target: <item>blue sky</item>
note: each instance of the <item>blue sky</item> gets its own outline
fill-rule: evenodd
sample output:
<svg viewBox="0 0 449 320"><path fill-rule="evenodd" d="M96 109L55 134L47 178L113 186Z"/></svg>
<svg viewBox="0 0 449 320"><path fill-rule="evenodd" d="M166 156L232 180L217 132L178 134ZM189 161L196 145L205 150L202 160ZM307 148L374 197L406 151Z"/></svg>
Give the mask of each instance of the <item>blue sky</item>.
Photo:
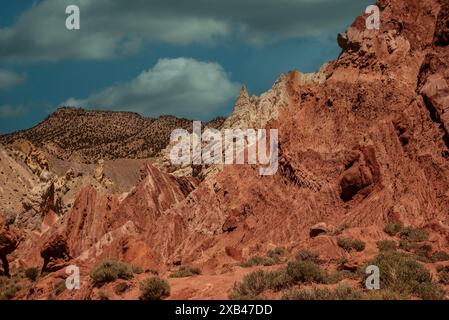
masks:
<svg viewBox="0 0 449 320"><path fill-rule="evenodd" d="M245 85L251 94L258 94L269 89L280 74L294 69L309 72L316 70L325 62L336 58L340 52L335 38L373 1L361 0L201 0L182 1L166 0L122 0L72 0L12 1L0 0L2 8L0 12L0 134L34 126L63 103L88 108L139 112L145 116L156 116L164 114L207 120L219 115L227 115L231 110L240 86ZM65 9L70 3L80 7L81 29L69 31L65 26L66 14Z"/></svg>

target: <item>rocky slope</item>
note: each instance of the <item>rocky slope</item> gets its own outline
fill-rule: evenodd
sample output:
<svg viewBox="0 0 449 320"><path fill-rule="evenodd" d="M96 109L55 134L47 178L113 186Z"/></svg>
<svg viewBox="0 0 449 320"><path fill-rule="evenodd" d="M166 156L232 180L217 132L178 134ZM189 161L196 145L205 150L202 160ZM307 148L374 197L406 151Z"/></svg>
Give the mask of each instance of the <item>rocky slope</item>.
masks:
<svg viewBox="0 0 449 320"><path fill-rule="evenodd" d="M88 163L94 163L101 159L140 158L149 158L154 156L168 144L172 130L178 128L191 129L191 121L170 116L162 116L158 118L146 118L134 113L127 112L93 111L78 108L62 107L34 128L6 135L0 136L0 143L7 145L21 139L28 141L60 159ZM212 126L220 126L223 121L220 117L211 121Z"/></svg>
<svg viewBox="0 0 449 320"><path fill-rule="evenodd" d="M448 127L449 57L447 18L449 10L448 1L428 0L382 0L377 3L381 10L381 27L379 31L365 29L365 16L360 16L338 40L343 50L338 59L323 67L317 75L305 77L300 72L291 72L281 77L272 90L259 98L250 96L243 89L233 114L224 126L265 126L279 129L279 171L273 176L260 176L257 167L248 165L227 166L200 181L191 177L175 177L149 165L144 166L140 182L124 197L87 187L80 193L72 209L37 240L21 242L15 250L15 257L8 255L11 267L38 265L49 273L23 293L29 299L53 298L54 286L66 276L63 267L69 264L81 266L82 290L65 291L57 297L63 299L97 299L106 293L113 299L138 299L139 281L155 273L165 278L182 265L201 266L202 275L170 280L173 298L226 298L234 283L255 269L272 270L276 267L261 266L245 269L239 264L250 257L265 255L268 249L283 247L287 253L283 265L302 248L319 252L321 266L330 272L341 269L352 274L341 282L362 290L358 272L379 252L378 240L388 240L400 243L399 251L421 259L432 281L438 281L435 254L440 255L440 267L448 269L449 235L449 161ZM122 294L115 291L116 281L101 287L95 286L89 274L95 264L106 258L113 258L142 267L144 272L127 281L130 289ZM399 224L413 228L400 236L384 232L386 224ZM343 238L360 239L364 244L362 248L351 250L341 243ZM283 294L275 290L258 292L267 298L279 298ZM440 297L448 297L448 282L442 281ZM410 230L419 240L410 241ZM433 297L437 294L410 297ZM254 118L253 112L261 116Z"/></svg>

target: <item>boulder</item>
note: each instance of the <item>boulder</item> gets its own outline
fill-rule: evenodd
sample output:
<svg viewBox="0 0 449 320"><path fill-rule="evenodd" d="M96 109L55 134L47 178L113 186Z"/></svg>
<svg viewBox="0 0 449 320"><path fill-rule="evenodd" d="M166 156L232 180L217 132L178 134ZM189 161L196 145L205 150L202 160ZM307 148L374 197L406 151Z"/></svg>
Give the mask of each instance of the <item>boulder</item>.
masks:
<svg viewBox="0 0 449 320"><path fill-rule="evenodd" d="M316 224L310 228L309 233L310 238L313 238L318 236L322 234L326 234L327 233L332 232L332 228L330 226L323 222L321 222Z"/></svg>

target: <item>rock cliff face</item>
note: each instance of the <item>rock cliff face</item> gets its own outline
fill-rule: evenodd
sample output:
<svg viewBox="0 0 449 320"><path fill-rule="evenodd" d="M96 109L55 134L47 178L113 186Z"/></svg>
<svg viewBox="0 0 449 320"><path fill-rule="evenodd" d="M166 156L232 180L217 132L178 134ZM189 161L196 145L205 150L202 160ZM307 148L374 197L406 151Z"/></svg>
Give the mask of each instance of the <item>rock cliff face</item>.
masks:
<svg viewBox="0 0 449 320"><path fill-rule="evenodd" d="M119 256L125 253L124 243L140 239L143 243L147 232L155 233L164 238L164 233L160 233L159 225L162 215L174 205L182 201L197 186L197 180L190 178L176 178L160 171L148 164L144 166L142 180L121 202L117 195L98 192L94 187L90 186L82 190L74 204L73 209L66 214L60 223L56 224L44 235L41 248L41 254L44 259L44 269L48 269L51 262L52 269L65 266L63 262L75 258L85 261L94 261L100 257ZM134 247L133 250L139 251L139 247ZM146 242L147 247L152 242ZM149 260L141 262L149 263ZM151 253L150 257L156 255ZM151 250L155 250L151 245ZM138 242L139 246L143 245Z"/></svg>
<svg viewBox="0 0 449 320"><path fill-rule="evenodd" d="M163 276L167 276L176 266L191 264L201 266L203 275L183 280L171 280L174 298L223 298L235 280L240 280L246 272L237 265L245 259L266 253L268 249L283 247L292 253L304 248L319 251L327 270L335 270L342 258L348 260L342 267L352 270L362 266L378 253L377 241L396 239L382 231L387 223L396 223L425 229L431 236L423 242L431 253L449 250L449 161L448 108L449 87L448 6L446 1L428 0L413 1L382 0L377 3L381 11L381 30L365 30L365 16L360 16L338 40L342 48L340 56L313 75L291 72L280 77L272 89L259 97L250 97L243 87L232 115L225 121L222 128L275 128L279 130L279 170L274 176L260 176L257 168L250 165L225 166L201 181L191 177L187 170L176 176L166 173L150 164L143 165L139 182L126 193L111 192L92 186L85 187L79 194L71 209L39 238L34 248L27 241L17 247L18 260L26 264L25 252L38 261L51 274L39 281L29 298L42 298L49 293L44 287L61 278L61 267L70 264L81 265L83 279L87 284L81 291L64 293L60 298L98 298L98 293L88 276L94 264L105 258L113 258L158 271ZM340 237L358 238L366 242L366 248L360 252L346 252L337 242ZM138 284L132 280L130 292L116 298L138 298ZM435 264L430 260L425 266L434 273ZM112 287L105 286L103 290L113 291Z"/></svg>
<svg viewBox="0 0 449 320"><path fill-rule="evenodd" d="M277 119L280 111L284 109L291 103L288 89L293 82L301 87L311 83L322 83L326 78L325 70L326 66L325 64L318 72L314 73L305 74L298 72L292 72L287 75L281 75L270 90L264 93L260 97L254 96L249 96L247 89L243 86L236 100L232 114L218 126L214 125L215 121L205 124L204 129L210 128L219 129L223 137L226 129L254 129L256 130L265 128L270 121ZM166 148L161 151L160 156L156 159L155 166L164 171L169 172L177 176L198 176L203 179L209 175L213 175L224 168L218 166L205 168L204 166L182 165L184 166L172 166L170 158L170 152L173 147L174 143L169 143Z"/></svg>
<svg viewBox="0 0 449 320"><path fill-rule="evenodd" d="M272 245L306 244L310 227L322 221L336 226L344 223L354 227L376 226L380 232L386 223L399 222L408 225L424 226L434 220L448 226L448 171L446 135L443 121L445 109L433 106L445 103L445 89L448 79L444 63L429 65L429 58L444 60L449 48L438 45L435 40L442 8L437 1L404 3L395 1L382 1L378 4L382 9L382 26L380 31L364 29L364 17L358 17L347 33L347 42L339 59L325 67L326 81L306 82L298 80L298 74L293 72L285 76L274 88L281 86L285 98L270 101L286 101L286 105L280 108L278 117L267 125L280 130L280 169L277 175L270 177L259 177L254 167L227 167L218 175L202 184L183 202L166 212L165 242L177 246L169 246L159 243L163 256L182 257L188 261L202 261L206 263L218 258L227 245L244 252L261 253ZM224 126L239 123L254 125L244 107L256 104L243 89L234 113ZM434 82L434 72L440 72L439 83L425 86L426 81ZM446 239L437 245L447 246Z"/></svg>
<svg viewBox="0 0 449 320"><path fill-rule="evenodd" d="M305 74L298 72L294 72L288 75L281 75L270 90L264 93L260 97L254 96L250 97L245 87L242 88L236 102L232 113L223 124L223 128L235 128L244 129L251 128L256 129L265 128L268 122L272 120L277 119L280 111L290 104L290 97L288 89L290 83L294 82L298 85L303 86L312 83L322 83L326 78L325 66L315 73Z"/></svg>
<svg viewBox="0 0 449 320"><path fill-rule="evenodd" d="M20 231L16 230L18 229L10 228L0 216L0 260L2 263L3 270L0 273L0 275L10 276L9 270L9 266L8 255L12 254L18 247L21 239Z"/></svg>

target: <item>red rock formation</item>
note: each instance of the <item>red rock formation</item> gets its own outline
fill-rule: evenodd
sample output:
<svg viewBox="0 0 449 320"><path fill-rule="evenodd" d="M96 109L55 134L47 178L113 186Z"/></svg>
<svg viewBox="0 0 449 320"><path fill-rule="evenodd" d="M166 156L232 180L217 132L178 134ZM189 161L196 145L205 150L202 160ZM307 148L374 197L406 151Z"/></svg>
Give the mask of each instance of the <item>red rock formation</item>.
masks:
<svg viewBox="0 0 449 320"><path fill-rule="evenodd" d="M158 229L158 221L162 213L178 202L182 201L193 189L196 184L195 180L184 178L175 178L156 169L149 164L144 167L142 180L136 187L121 203L116 195L100 193L94 187L87 187L83 189L74 204L73 209L66 214L60 224L56 225L45 234L40 255L44 260L44 269L56 269L72 258L79 258L85 260L99 259L101 257L119 257L126 256L128 260L139 260L144 264L155 265L148 261L153 255L149 246L145 262L141 255L147 245L142 239L145 231Z"/></svg>
<svg viewBox="0 0 449 320"><path fill-rule="evenodd" d="M93 188L85 188L63 221L49 230L41 253L46 262L72 259L93 263L108 256L150 267L155 266L166 273L173 265L192 263L200 265L208 272L207 279L233 264L277 246L318 250L325 261L335 261L346 254L337 244L329 226L348 224L348 228L340 230L342 236L363 239L366 243L366 250L351 254L351 260L343 267L351 270L362 265L378 252L376 242L388 238L382 230L387 222L397 222L426 228L431 234L431 249L449 249L449 179L447 117L449 69L446 20L447 12L446 2L434 0L414 1L381 0L379 4L382 20L380 30L365 30L363 16L356 19L345 36L341 35L339 41L343 48L341 56L322 70L323 81L300 81L299 73L293 72L283 77L277 87L282 88L283 104L277 117L267 117L268 127L279 129L280 149L279 171L274 176L260 176L257 168L249 165L231 166L199 183L193 179L175 178L147 164L140 182L122 202L116 195L101 194ZM249 115L243 108L249 98L243 93L238 106L242 114ZM263 104L255 103L258 108L270 101L265 98ZM84 297L92 296L93 289L89 292ZM197 297L192 292L187 297ZM240 123L240 118L231 123Z"/></svg>
<svg viewBox="0 0 449 320"><path fill-rule="evenodd" d="M21 237L18 230L10 229L4 222L0 216L0 259L2 263L3 267L3 274L9 277L9 262L7 256L14 252L17 248L21 240Z"/></svg>
<svg viewBox="0 0 449 320"><path fill-rule="evenodd" d="M327 80L323 83L308 83L300 85L294 81L287 82L291 102L269 126L280 131L280 171L273 177L259 177L256 170L248 166L227 167L217 177L207 180L184 201L165 213L158 223L164 226L164 237L150 231L148 241L159 247L162 255L168 261L178 260L207 262L224 253L224 247L236 247L252 252L263 252L271 244L280 245L301 244L308 238L307 232L311 226L322 221L335 225L346 223L354 227L376 226L380 230L388 222L398 220L406 224L421 225L435 219L448 226L449 195L447 189L449 184L448 147L445 140L444 115L446 103L445 96L448 74L436 61L447 56L448 47L435 46L435 22L442 17L439 1L381 1L382 16L381 31L365 30L363 16L357 19L347 32L348 45L337 60L326 67ZM439 116L435 117L426 100L432 98L438 106ZM437 82L431 77L438 69L441 73ZM426 62L430 54L433 60L429 67ZM295 79L294 72L286 79Z"/></svg>

